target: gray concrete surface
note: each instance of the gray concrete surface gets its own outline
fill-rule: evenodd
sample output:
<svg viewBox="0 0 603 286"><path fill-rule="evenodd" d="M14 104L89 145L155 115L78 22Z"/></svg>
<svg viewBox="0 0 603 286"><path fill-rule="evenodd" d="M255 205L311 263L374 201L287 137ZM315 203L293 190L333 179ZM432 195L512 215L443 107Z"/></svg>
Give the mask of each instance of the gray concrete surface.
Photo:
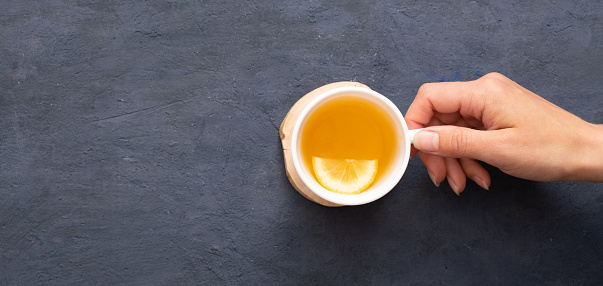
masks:
<svg viewBox="0 0 603 286"><path fill-rule="evenodd" d="M331 82L349 80L362 82L390 98L404 113L422 83L438 81L471 80L492 71L499 71L549 100L591 122L603 123L603 5L601 1L262 1L1 1L0 6L0 285L537 285L603 285L603 185L567 182L541 183L515 179L489 167L493 177L491 191L485 191L473 184L458 198L446 184L434 188L419 158L413 158L403 179L389 195L374 203L360 207L324 208L301 197L286 179L277 127L295 101L312 89Z"/></svg>

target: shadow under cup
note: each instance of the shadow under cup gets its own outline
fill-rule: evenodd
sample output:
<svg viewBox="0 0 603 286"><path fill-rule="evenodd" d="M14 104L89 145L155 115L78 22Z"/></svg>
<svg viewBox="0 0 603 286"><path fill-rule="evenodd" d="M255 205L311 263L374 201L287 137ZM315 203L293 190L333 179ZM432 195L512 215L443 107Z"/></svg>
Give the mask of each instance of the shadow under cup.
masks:
<svg viewBox="0 0 603 286"><path fill-rule="evenodd" d="M397 107L386 97L370 89L361 87L341 87L325 92L310 102L301 113L295 124L292 135L291 148L294 168L305 185L318 196L332 203L343 205L359 205L369 203L382 197L397 185L406 169L410 156L410 146L411 142L408 129L402 115ZM312 114L323 105L335 100L340 100L344 98L355 100L367 101L388 119L393 128L395 143L390 160L385 169L378 169L379 173L371 185L365 190L358 194L344 194L332 192L323 187L314 177L312 167L307 164L303 158L301 149L302 139L302 131Z"/></svg>

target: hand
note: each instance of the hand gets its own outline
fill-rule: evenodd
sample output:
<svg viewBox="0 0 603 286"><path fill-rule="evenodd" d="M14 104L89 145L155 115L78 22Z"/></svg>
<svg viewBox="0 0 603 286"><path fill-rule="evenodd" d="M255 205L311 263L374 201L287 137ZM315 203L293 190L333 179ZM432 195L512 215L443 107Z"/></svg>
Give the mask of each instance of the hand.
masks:
<svg viewBox="0 0 603 286"><path fill-rule="evenodd" d="M466 186L466 176L485 189L489 188L491 181L489 174L477 161L482 161L498 168L507 174L521 178L542 181L568 180L581 181L603 181L603 126L591 124L558 107L500 74L491 73L475 81L464 82L429 83L421 86L405 117L409 129L427 128L417 134L414 139L412 155L419 154L433 182L438 186L446 177L454 193L460 194Z"/></svg>

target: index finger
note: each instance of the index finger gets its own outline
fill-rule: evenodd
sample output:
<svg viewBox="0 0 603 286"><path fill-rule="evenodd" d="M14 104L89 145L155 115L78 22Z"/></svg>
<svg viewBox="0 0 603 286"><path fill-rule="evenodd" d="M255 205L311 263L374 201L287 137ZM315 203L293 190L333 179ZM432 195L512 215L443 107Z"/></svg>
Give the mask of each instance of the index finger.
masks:
<svg viewBox="0 0 603 286"><path fill-rule="evenodd" d="M436 113L454 113L458 112L462 117L472 117L478 120L482 120L484 105L484 101L478 84L474 81L468 82L455 82L427 83L422 85L404 117L410 130L411 129L423 128L430 122Z"/></svg>

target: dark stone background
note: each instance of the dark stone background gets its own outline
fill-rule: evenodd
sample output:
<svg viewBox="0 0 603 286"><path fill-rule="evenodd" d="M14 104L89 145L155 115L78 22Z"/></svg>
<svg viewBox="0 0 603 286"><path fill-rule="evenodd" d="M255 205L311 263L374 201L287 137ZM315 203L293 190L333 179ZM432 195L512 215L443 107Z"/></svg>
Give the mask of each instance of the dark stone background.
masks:
<svg viewBox="0 0 603 286"><path fill-rule="evenodd" d="M0 285L144 285L357 284L361 285L440 284L463 285L589 285L603 284L603 184L569 182L539 183L512 178L492 168L492 189L486 192L472 183L459 198L445 185L435 188L418 158L413 158L400 184L384 198L360 207L326 208L306 200L293 189L285 176L282 152L277 129L288 110L302 95L324 84L346 80L359 81L389 97L404 113L420 86L426 82L474 79L491 71L499 71L556 104L591 122L603 123L603 5L601 1L430 1L163 1L0 1Z"/></svg>

